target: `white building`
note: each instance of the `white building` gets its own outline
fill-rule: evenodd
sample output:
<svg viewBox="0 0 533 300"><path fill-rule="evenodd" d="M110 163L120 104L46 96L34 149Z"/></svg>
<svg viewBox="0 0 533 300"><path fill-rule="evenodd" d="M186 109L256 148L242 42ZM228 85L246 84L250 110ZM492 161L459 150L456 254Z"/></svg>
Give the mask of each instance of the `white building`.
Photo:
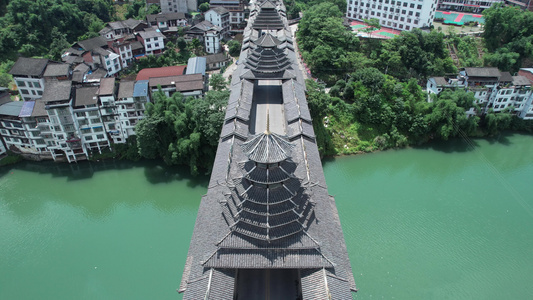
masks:
<svg viewBox="0 0 533 300"><path fill-rule="evenodd" d="M74 117L76 126L79 131L82 145L84 152L88 150L101 153L102 150L111 146L104 128L104 123L99 109L98 96L99 86L92 86L88 87L77 88L75 97L72 103L72 110Z"/></svg>
<svg viewBox="0 0 533 300"><path fill-rule="evenodd" d="M33 58L19 57L9 72L13 77L21 98L25 101L40 99L44 90L44 80L43 76L46 68L50 60L46 59Z"/></svg>
<svg viewBox="0 0 533 300"><path fill-rule="evenodd" d="M161 11L162 13L166 13L179 12L186 13L190 11L197 11L198 7L197 6L197 0L162 0L160 1Z"/></svg>
<svg viewBox="0 0 533 300"><path fill-rule="evenodd" d="M144 45L146 55L158 54L163 52L164 46L164 35L158 30L151 30L147 31L137 32L138 40Z"/></svg>
<svg viewBox="0 0 533 300"><path fill-rule="evenodd" d="M205 20L206 20L212 23L213 25L218 26L222 29L221 32L224 35L229 35L230 25L230 15L228 10L223 7L216 7L209 10L205 13Z"/></svg>
<svg viewBox="0 0 533 300"><path fill-rule="evenodd" d="M242 28L246 25L245 18L245 5L246 7L245 1L241 0L210 0L210 7L212 8L219 7L223 7L229 11L230 17L229 21L232 28L237 29Z"/></svg>
<svg viewBox="0 0 533 300"><path fill-rule="evenodd" d="M22 120L19 116L23 106L24 102L22 101L13 101L0 105L0 133L5 143L5 145L8 150L14 147L17 149L30 148L31 146L28 138L26 137L25 130Z"/></svg>
<svg viewBox="0 0 533 300"><path fill-rule="evenodd" d="M379 20L380 25L384 27L400 30L410 30L414 28L426 28L432 25L437 5L437 0L348 0L346 18L362 21L365 19L375 19Z"/></svg>
<svg viewBox="0 0 533 300"><path fill-rule="evenodd" d="M86 159L88 155L86 150L81 141L78 133L78 129L73 117L72 102L73 102L72 93L72 81L49 81L41 99L45 102L45 108L47 112L50 129L50 135L45 140L54 160L65 159L69 162L73 162Z"/></svg>

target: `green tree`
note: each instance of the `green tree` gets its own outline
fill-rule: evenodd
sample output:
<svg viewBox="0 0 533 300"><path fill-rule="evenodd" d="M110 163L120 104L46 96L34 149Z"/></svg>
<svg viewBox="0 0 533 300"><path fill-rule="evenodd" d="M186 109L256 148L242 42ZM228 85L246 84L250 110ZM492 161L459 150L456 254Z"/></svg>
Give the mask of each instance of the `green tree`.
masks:
<svg viewBox="0 0 533 300"><path fill-rule="evenodd" d="M49 57L53 60L59 61L64 50L68 48L70 45L67 40L66 38L66 34L60 33L56 26L52 30L51 34L52 38L52 42L50 45L50 50L48 54Z"/></svg>
<svg viewBox="0 0 533 300"><path fill-rule="evenodd" d="M210 4L208 3L203 3L198 6L199 10L203 13L207 12L210 8Z"/></svg>
<svg viewBox="0 0 533 300"><path fill-rule="evenodd" d="M228 42L229 54L234 57L238 57L240 55L241 47L241 43L235 40L231 40Z"/></svg>
<svg viewBox="0 0 533 300"><path fill-rule="evenodd" d="M218 91L220 91L226 89L228 84L226 80L223 76L223 75L219 73L216 73L211 75L209 80L209 84L213 90Z"/></svg>
<svg viewBox="0 0 533 300"><path fill-rule="evenodd" d="M9 60L2 63L0 63L0 87L9 87L10 84L13 80L12 75L8 73L13 66L14 62Z"/></svg>

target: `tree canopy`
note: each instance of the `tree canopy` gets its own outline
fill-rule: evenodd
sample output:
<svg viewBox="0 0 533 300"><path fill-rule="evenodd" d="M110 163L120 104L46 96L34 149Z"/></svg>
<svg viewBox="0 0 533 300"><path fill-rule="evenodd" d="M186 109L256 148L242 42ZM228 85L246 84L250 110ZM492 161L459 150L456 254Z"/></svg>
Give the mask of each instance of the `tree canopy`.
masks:
<svg viewBox="0 0 533 300"><path fill-rule="evenodd" d="M91 27L95 30L100 30L99 25L103 26L103 22L111 21L114 14L112 1L108 0L11 0L6 8L6 14L0 18L0 62L9 59L14 60L18 53L27 56L37 56L50 55L50 57L57 57L57 47L65 45L65 41L75 41L81 36L91 31ZM62 39L57 43L56 38Z"/></svg>
<svg viewBox="0 0 533 300"><path fill-rule="evenodd" d="M204 98L184 98L179 92L168 97L161 91L155 93L152 102L147 104L146 115L136 126L137 144L141 157L152 159L161 158L169 165L189 165L192 174L198 174L202 170L209 171L212 167L218 144L218 139L225 114L224 107L227 103L229 91L208 91Z"/></svg>
<svg viewBox="0 0 533 300"><path fill-rule="evenodd" d="M484 34L483 34L485 45L490 53L493 53L486 58L485 62L490 65L500 68L505 71L517 72L521 65L523 60L533 56L533 25L533 12L525 10L525 11L512 6L504 6L500 4L494 4L491 8L484 10L483 14L485 18Z"/></svg>

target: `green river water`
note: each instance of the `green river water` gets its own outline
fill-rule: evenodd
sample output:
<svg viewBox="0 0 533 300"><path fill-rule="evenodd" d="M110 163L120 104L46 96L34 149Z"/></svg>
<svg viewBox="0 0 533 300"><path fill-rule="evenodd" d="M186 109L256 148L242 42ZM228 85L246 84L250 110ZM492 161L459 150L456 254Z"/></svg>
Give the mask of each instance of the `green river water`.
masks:
<svg viewBox="0 0 533 300"><path fill-rule="evenodd" d="M323 163L330 194L335 196L356 282L360 291L353 297L357 299L533 299L533 136L510 134L491 139L457 140L423 147L338 158ZM106 162L72 165L48 163L24 163L8 168L0 168L0 299L181 299L177 293L201 195L206 192L208 177L191 178L185 169L170 168L151 162Z"/></svg>

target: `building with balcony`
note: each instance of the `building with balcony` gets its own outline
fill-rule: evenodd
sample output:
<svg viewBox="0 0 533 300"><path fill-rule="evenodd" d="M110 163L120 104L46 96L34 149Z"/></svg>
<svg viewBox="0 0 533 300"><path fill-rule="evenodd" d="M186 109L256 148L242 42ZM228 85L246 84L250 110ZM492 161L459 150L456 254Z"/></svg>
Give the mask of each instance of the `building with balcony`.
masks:
<svg viewBox="0 0 533 300"><path fill-rule="evenodd" d="M151 30L147 31L142 31L137 33L137 40L141 42L144 48L146 55L159 54L163 52L164 46L164 35L158 30Z"/></svg>
<svg viewBox="0 0 533 300"><path fill-rule="evenodd" d="M210 0L210 8L222 7L226 9L229 13L229 23L232 29L243 29L246 25L245 19L246 15L246 5L245 1L239 0Z"/></svg>

